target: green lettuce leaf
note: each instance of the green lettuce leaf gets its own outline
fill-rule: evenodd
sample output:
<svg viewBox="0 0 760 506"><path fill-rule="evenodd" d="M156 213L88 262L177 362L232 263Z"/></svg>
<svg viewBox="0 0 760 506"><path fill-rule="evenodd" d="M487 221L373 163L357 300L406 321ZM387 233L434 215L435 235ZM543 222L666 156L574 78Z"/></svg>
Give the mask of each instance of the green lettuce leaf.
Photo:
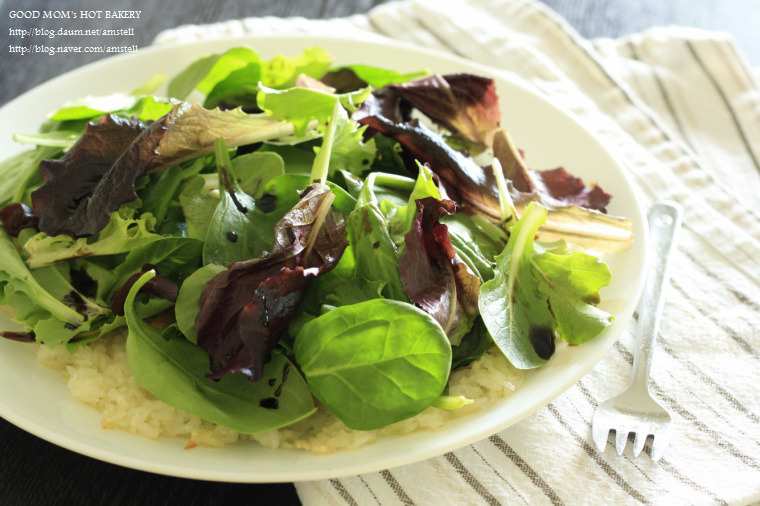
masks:
<svg viewBox="0 0 760 506"><path fill-rule="evenodd" d="M23 315L19 314L15 296L23 294L36 308L40 308L62 321L76 326L81 324L84 320L84 316L62 302L44 289L31 273L21 258L11 238L4 229L0 227L0 287L4 288L3 301L17 308L17 319L24 319Z"/></svg>
<svg viewBox="0 0 760 506"><path fill-rule="evenodd" d="M532 263L534 270L540 277L540 291L548 295L551 310L557 322L557 330L561 338L571 344L581 344L595 337L613 321L614 317L594 306L600 302L599 290L610 283L611 276L608 267L597 257L581 252L573 252L563 247L533 255Z"/></svg>
<svg viewBox="0 0 760 506"><path fill-rule="evenodd" d="M111 213L108 225L100 231L95 238L84 238L75 239L67 235L50 236L42 232L35 234L24 244L23 249L29 256L27 263L31 269L55 263L96 255L108 255L127 252L152 241L160 239L161 235L154 233L156 222L152 214L146 213L137 218L133 218L134 209L125 207L118 211Z"/></svg>
<svg viewBox="0 0 760 506"><path fill-rule="evenodd" d="M339 95L332 94L319 90L300 87L278 90L262 86L258 95L258 104L261 109L268 112L274 119L287 121L293 124L296 136L304 136L311 122L316 121L318 131L322 131L332 116L336 100L340 101L342 106L353 112L359 104L370 96L370 89L366 88L357 91Z"/></svg>

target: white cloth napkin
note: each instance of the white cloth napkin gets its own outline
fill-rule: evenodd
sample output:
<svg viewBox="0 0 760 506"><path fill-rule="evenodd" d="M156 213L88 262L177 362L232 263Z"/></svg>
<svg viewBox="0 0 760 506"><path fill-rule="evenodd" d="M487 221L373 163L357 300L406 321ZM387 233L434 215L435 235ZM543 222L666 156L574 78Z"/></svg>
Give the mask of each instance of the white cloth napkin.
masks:
<svg viewBox="0 0 760 506"><path fill-rule="evenodd" d="M633 321L608 355L573 388L531 417L504 431L468 447L418 464L359 476L296 484L303 504L576 504L580 503L743 504L760 500L760 396L756 380L760 366L760 93L755 77L726 34L679 28L659 28L621 39L585 40L552 11L534 0L414 0L381 5L365 15L322 21L301 19L253 18L207 26L185 26L160 34L155 43L166 44L239 34L340 34L360 38L386 37L453 53L509 72L559 106L574 112L625 166L645 203L667 198L683 204L685 214L662 323L651 389L674 416L675 433L664 458L655 463L647 456L617 455L611 446L599 454L591 441L590 424L596 406L625 387L632 362Z"/></svg>

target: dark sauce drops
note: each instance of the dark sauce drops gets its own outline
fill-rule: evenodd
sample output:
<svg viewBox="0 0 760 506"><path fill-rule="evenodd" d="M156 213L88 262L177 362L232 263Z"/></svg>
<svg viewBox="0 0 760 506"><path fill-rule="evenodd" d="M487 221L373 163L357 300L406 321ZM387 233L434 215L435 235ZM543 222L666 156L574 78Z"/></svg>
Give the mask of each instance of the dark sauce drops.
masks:
<svg viewBox="0 0 760 506"><path fill-rule="evenodd" d="M227 238L229 242L235 243L238 241L238 237L237 234L233 231L228 231L226 235Z"/></svg>
<svg viewBox="0 0 760 506"><path fill-rule="evenodd" d="M538 356L542 359L547 360L552 356L555 351L554 333L550 327L531 327L529 334L529 339Z"/></svg>
<svg viewBox="0 0 760 506"><path fill-rule="evenodd" d="M260 198L256 200L257 207L264 213L270 213L276 209L276 196L271 194L265 194Z"/></svg>
<svg viewBox="0 0 760 506"><path fill-rule="evenodd" d="M279 397L282 393L282 389L288 376L290 368L290 364L286 364L284 367L282 377L282 381L274 393L275 397Z"/></svg>
<svg viewBox="0 0 760 506"><path fill-rule="evenodd" d="M279 400L273 397L269 397L267 398L261 399L259 404L262 408L269 409L278 409L279 407Z"/></svg>

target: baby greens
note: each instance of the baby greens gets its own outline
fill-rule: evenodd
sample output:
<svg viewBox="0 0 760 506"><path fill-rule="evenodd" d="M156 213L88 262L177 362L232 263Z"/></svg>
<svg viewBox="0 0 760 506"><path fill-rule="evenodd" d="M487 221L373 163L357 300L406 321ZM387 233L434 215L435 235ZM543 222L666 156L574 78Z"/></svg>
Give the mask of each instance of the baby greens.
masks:
<svg viewBox="0 0 760 506"><path fill-rule="evenodd" d="M578 345L598 335L613 319L598 308L599 290L610 282L609 271L601 260L557 239L614 252L630 243L630 221L604 214L610 197L597 186L589 188L563 168L531 171L499 122L501 118L494 80L470 74L430 75L423 71L404 74L359 64L334 68L330 54L313 47L296 56L267 59L243 47L200 58L168 82L168 98L153 95L166 77L159 74L133 93L90 98L64 105L36 134L17 135L18 141L39 146L0 164L0 221L0 303L12 306L28 330L18 339L65 346L71 351L125 324L128 328L127 357L137 383L165 402L237 431L254 433L286 426L314 413L314 397L354 430L377 429L429 408L456 409L473 401L448 394L450 372L479 359L494 343L517 368L536 368L551 358L557 338ZM163 331L143 321L162 311L175 318Z"/></svg>

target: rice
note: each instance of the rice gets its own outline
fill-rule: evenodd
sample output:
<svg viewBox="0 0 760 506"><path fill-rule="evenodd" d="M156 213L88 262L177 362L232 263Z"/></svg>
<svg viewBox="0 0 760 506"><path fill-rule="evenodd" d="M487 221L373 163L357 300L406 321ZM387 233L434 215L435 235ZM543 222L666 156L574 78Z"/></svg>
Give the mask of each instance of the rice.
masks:
<svg viewBox="0 0 760 506"><path fill-rule="evenodd" d="M253 435L240 434L168 405L158 399L135 382L128 365L125 348L126 331L116 331L82 347L72 355L62 346L51 349L39 344L37 348L37 361L46 367L61 372L73 397L97 409L102 415L101 425L105 429L120 429L151 439L162 437L178 437L187 439L187 449L197 446L220 447L245 439L251 439L270 449L283 448L304 450L325 454L342 449L354 449L374 442L379 438L407 434L417 431L438 429L451 419L472 414L497 401L510 395L522 382L522 373L509 364L502 354L493 348L477 361L452 373L450 381L450 396L462 395L475 402L455 410L447 410L431 407L416 416L377 430L359 431L350 429L326 408L320 406L312 416L288 427Z"/></svg>

